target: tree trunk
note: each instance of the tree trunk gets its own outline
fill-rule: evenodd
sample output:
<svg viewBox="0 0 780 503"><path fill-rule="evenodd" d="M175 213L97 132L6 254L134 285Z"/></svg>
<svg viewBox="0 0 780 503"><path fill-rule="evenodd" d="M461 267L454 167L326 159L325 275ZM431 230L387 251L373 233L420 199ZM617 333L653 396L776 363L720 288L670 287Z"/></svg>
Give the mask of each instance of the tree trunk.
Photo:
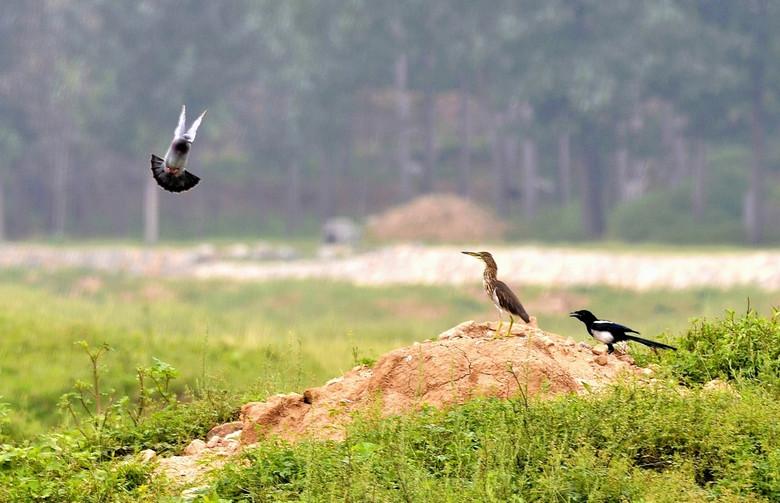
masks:
<svg viewBox="0 0 780 503"><path fill-rule="evenodd" d="M746 198L745 215L745 221L749 241L753 244L759 243L763 240L764 234L765 216L763 187L764 183L765 157L764 132L764 101L763 96L766 89L765 77L768 42L767 25L767 0L757 0L754 5L755 27L753 36L755 47L750 66L750 81L751 89L750 93L751 109L751 167L749 193Z"/></svg>
<svg viewBox="0 0 780 503"><path fill-rule="evenodd" d="M288 162L286 175L287 179L287 196L285 200L285 231L289 234L298 228L302 219L301 196L302 184L300 171L300 167L296 159L290 158Z"/></svg>
<svg viewBox="0 0 780 503"><path fill-rule="evenodd" d="M459 195L466 197L469 195L471 179L470 150L471 136L470 138L471 129L469 109L469 98L466 77L461 74L460 81L459 92L460 104L458 114L458 131L460 148L459 153L457 189Z"/></svg>
<svg viewBox="0 0 780 503"><path fill-rule="evenodd" d="M407 88L408 69L407 64L407 56L404 51L396 56L394 76L395 102L397 129L397 163L400 175L399 184L399 197L401 202L407 202L411 197L411 177L412 173L411 152L411 141L410 106Z"/></svg>
<svg viewBox="0 0 780 503"><path fill-rule="evenodd" d="M533 125L534 115L534 109L527 103L519 104L517 110L518 120L521 124L524 138L521 143L522 159L520 170L519 192L521 200L521 207L525 221L529 221L534 218L538 203L538 189L539 187L537 173L538 173L537 146L535 141L529 137Z"/></svg>
<svg viewBox="0 0 780 503"><path fill-rule="evenodd" d="M145 244L149 246L156 245L159 240L159 190L156 182L153 177L148 177L144 189L144 238Z"/></svg>
<svg viewBox="0 0 780 503"><path fill-rule="evenodd" d="M496 207L500 216L506 217L509 212L509 196L518 189L510 180L510 175L520 172L519 156L520 152L520 143L517 129L521 111L521 103L514 101L508 105L505 118L501 118L500 114L495 114L497 122L495 127L501 145L502 155L498 160L502 161L497 165L496 180ZM500 131L504 129L509 131Z"/></svg>
<svg viewBox="0 0 780 503"><path fill-rule="evenodd" d="M5 193L5 183L7 179L6 173L6 169L0 169L0 242L3 242L7 240L6 212Z"/></svg>
<svg viewBox="0 0 780 503"><path fill-rule="evenodd" d="M67 130L62 130L58 132L50 131L46 135L49 140L54 140L53 145L49 145L49 153L48 157L51 163L53 171L52 204L52 234L55 238L60 239L64 238L68 207L68 188L69 162L69 146L67 140L64 136Z"/></svg>
<svg viewBox="0 0 780 503"><path fill-rule="evenodd" d="M630 170L629 165L629 152L627 146L621 141L615 154L616 189L620 201L624 201L629 199Z"/></svg>
<svg viewBox="0 0 780 503"><path fill-rule="evenodd" d="M751 111L751 164L749 192L746 198L745 209L745 221L749 241L753 244L759 243L763 240L764 222L764 196L763 192L765 159L763 94L764 88L764 70L763 65L756 65L752 72Z"/></svg>
<svg viewBox="0 0 780 503"><path fill-rule="evenodd" d="M571 136L567 125L565 130L559 134L557 145L558 177L558 191L559 201L562 206L567 206L571 203L572 181L571 152Z"/></svg>
<svg viewBox="0 0 780 503"><path fill-rule="evenodd" d="M334 215L334 180L335 176L334 171L333 153L325 148L320 156L320 179L317 185L318 189L318 216L321 223Z"/></svg>
<svg viewBox="0 0 780 503"><path fill-rule="evenodd" d="M436 95L434 85L435 59L435 55L432 47L427 50L425 57L425 79L423 93L423 120L424 152L425 150L423 171L421 183L421 193L430 193L434 191L435 183L435 174L437 159L436 130Z"/></svg>
<svg viewBox="0 0 780 503"><path fill-rule="evenodd" d="M706 201L707 167L708 159L706 142L702 139L698 138L691 142L692 154L693 186L693 215L695 219L699 220L703 218L706 210Z"/></svg>
<svg viewBox="0 0 780 503"><path fill-rule="evenodd" d="M596 130L596 125L587 121L583 125L582 132L581 158L582 216L582 224L583 234L586 238L593 239L601 238L604 233L605 225L603 201L602 160L599 148L599 135Z"/></svg>
<svg viewBox="0 0 780 503"><path fill-rule="evenodd" d="M286 195L284 202L285 207L284 220L285 231L290 234L299 228L302 220L302 199L303 181L301 176L300 159L307 154L301 153L303 149L299 131L297 127L297 120L300 116L299 103L295 96L290 92L284 92L281 97L281 106L279 110L281 114L280 121L283 125L281 142L285 153L286 163L285 175Z"/></svg>
<svg viewBox="0 0 780 503"><path fill-rule="evenodd" d="M527 138L523 141L522 148L523 156L521 186L520 185L521 200L521 204L526 221L531 221L535 216L538 205L538 186L537 182L538 162L537 145L535 141Z"/></svg>
<svg viewBox="0 0 780 503"><path fill-rule="evenodd" d="M679 186L684 180L688 178L688 167L687 154L685 140L682 134L683 125L682 120L675 112L673 105L669 103L664 103L661 107L660 111L661 115L661 143L665 154L663 161L664 165L662 170L661 179L665 187L672 188Z"/></svg>
<svg viewBox="0 0 780 503"><path fill-rule="evenodd" d="M486 128L491 148L490 163L490 168L494 177L494 186L491 192L492 196L492 202L497 212L503 217L506 213L508 209L505 187L506 180L505 171L505 153L504 144L500 131L503 120L500 113L491 111L486 107L487 113Z"/></svg>
<svg viewBox="0 0 780 503"><path fill-rule="evenodd" d="M509 174L518 172L519 140L517 136L513 134L508 135L499 135L502 147L502 154L500 158L500 162L497 167L496 180L496 207L499 215L504 219L508 215L510 207L509 202L509 198L512 188L509 179Z"/></svg>
<svg viewBox="0 0 780 503"><path fill-rule="evenodd" d="M614 182L615 186L610 188L618 197L618 201L624 201L630 198L631 167L630 165L631 161L629 152L627 136L629 127L627 121L622 121L618 123L616 130L617 147L614 154L615 172Z"/></svg>
<svg viewBox="0 0 780 503"><path fill-rule="evenodd" d="M678 127L676 136L673 141L672 150L675 168L675 173L676 183L678 184L689 177L692 172L692 166L690 165L689 154L689 146L682 132L682 127Z"/></svg>

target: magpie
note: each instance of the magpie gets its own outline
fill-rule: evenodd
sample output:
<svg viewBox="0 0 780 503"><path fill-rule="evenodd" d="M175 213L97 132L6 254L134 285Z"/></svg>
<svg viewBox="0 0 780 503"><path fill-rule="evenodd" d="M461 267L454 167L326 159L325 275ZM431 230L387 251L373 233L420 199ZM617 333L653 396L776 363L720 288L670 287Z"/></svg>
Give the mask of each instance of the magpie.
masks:
<svg viewBox="0 0 780 503"><path fill-rule="evenodd" d="M578 319L584 323L589 334L600 342L606 344L608 349L607 353L611 355L614 351L613 344L626 340L638 342L645 345L653 348L677 350L677 348L658 342L631 335L629 333L639 334L640 333L628 327L606 320L600 320L594 314L587 310L580 310L570 313L570 316Z"/></svg>

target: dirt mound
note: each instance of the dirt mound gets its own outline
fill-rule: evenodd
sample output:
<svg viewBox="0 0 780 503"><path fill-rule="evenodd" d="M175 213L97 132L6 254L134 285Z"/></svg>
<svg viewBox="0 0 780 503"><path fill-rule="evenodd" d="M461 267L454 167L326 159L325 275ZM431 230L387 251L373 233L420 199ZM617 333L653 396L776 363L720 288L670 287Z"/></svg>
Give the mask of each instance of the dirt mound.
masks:
<svg viewBox="0 0 780 503"><path fill-rule="evenodd" d="M308 436L321 439L342 439L352 411L371 409L389 415L415 411L426 405L442 407L448 404L460 404L479 396L507 398L523 393L530 398L560 393L581 393L596 390L615 379L621 372L650 373L648 369L638 368L631 357L617 352L607 356L604 345L595 347L540 330L534 317L531 325L515 324L510 338L492 339L497 323L465 322L441 334L437 339L394 350L382 356L373 367L360 366L320 387L308 389L302 394L275 395L264 402L248 403L241 408L241 421L214 427L205 440L194 440L182 455L159 460L158 470L184 486L194 484L201 475L222 464L245 446L272 436L293 440Z"/></svg>
<svg viewBox="0 0 780 503"><path fill-rule="evenodd" d="M381 240L399 240L437 242L457 242L501 239L508 225L483 207L454 195L437 194L421 197L407 204L392 208L377 216L372 217L368 225L368 230L371 235Z"/></svg>
<svg viewBox="0 0 780 503"><path fill-rule="evenodd" d="M592 391L611 381L621 372L640 372L629 355L605 355L603 347L593 349L584 344L525 325L514 326L513 337L492 340L495 324L469 322L457 326L441 335L437 341L429 341L392 351L381 357L373 367L358 367L318 388L307 389L303 394L277 395L264 402L249 403L242 407L243 432L242 441L246 444L254 443L269 435L292 439L308 436L341 440L344 433L344 425L350 421L349 412L369 408L377 408L385 415L413 412L424 405L442 406L455 403L463 403L479 395L506 398L517 396L519 388L530 397L558 393L582 393L586 391L584 382Z"/></svg>

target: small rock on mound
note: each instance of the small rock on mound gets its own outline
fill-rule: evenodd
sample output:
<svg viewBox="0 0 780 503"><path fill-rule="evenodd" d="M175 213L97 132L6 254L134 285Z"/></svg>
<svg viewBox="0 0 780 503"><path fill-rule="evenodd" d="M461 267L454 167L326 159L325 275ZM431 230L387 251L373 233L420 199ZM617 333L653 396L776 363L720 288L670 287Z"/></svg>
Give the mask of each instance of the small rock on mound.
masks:
<svg viewBox="0 0 780 503"><path fill-rule="evenodd" d="M254 443L270 434L290 439L309 435L319 438L342 439L344 432L343 425L350 421L350 411L376 407L385 415L416 411L425 404L441 407L448 404L463 403L476 396L490 396L504 398L516 396L519 388L530 397L539 395L561 393L584 393L586 389L583 383L593 390L611 381L621 372L639 372L630 356L614 354L607 356L601 348L592 349L587 345L525 325L515 325L512 337L492 340L496 323L478 324L470 320L440 335L438 340L395 350L382 356L373 368L358 367L318 388L309 389L302 394L277 395L264 402L249 403L242 407L243 443Z"/></svg>
<svg viewBox="0 0 780 503"><path fill-rule="evenodd" d="M501 239L508 225L483 207L454 195L436 194L419 198L405 205L396 207L372 218L368 226L369 231L374 237L384 240L419 240L431 242L457 242Z"/></svg>

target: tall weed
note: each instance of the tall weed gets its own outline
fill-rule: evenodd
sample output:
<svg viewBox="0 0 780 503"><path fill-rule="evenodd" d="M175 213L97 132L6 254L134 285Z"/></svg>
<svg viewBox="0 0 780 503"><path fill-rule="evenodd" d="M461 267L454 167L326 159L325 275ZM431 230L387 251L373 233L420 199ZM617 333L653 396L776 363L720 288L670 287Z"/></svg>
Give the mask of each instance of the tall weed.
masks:
<svg viewBox="0 0 780 503"><path fill-rule="evenodd" d="M714 379L729 380L738 380L742 379L778 382L780 378L780 326L778 318L780 314L776 309L769 318L760 316L754 310L748 310L745 314L738 315L733 311L727 311L724 318L711 321L700 319L693 320L691 328L675 339L680 351L665 357L665 364L678 379L687 384L703 384Z"/></svg>

